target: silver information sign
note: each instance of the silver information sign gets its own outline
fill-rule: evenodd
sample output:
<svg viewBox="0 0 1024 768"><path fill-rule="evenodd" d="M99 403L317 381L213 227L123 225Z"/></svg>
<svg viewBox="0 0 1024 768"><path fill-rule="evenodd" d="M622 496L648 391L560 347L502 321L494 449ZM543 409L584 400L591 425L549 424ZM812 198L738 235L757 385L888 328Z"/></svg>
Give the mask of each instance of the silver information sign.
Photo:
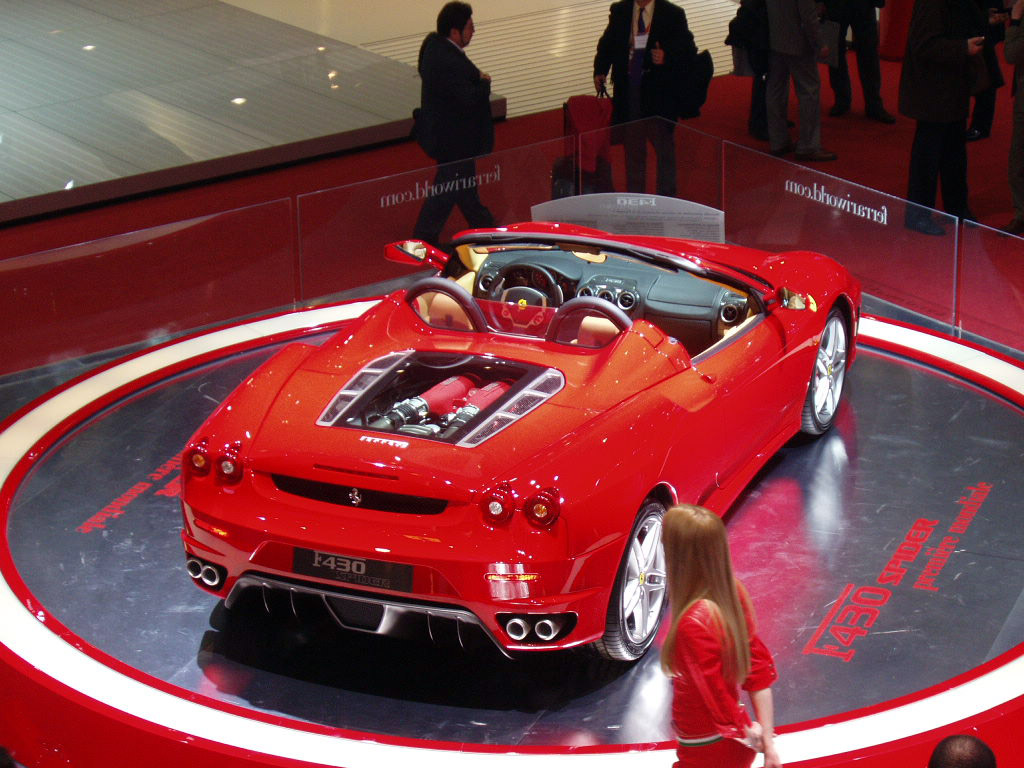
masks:
<svg viewBox="0 0 1024 768"><path fill-rule="evenodd" d="M560 198L532 206L531 213L533 221L549 221L591 227L614 234L660 236L694 239L724 243L724 212L708 206L676 198L634 193L600 193Z"/></svg>

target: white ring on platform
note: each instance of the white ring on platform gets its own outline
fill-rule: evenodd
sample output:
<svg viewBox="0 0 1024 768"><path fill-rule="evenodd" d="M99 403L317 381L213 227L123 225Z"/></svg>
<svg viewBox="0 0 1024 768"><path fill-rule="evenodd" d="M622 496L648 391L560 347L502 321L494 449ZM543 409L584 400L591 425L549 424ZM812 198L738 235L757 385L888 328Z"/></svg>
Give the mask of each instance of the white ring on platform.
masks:
<svg viewBox="0 0 1024 768"><path fill-rule="evenodd" d="M651 745L613 746L606 752L521 753L414 747L387 743L386 736L345 737L267 723L175 696L115 670L68 644L46 626L46 614L34 615L20 602L6 581L0 581L0 641L38 672L116 710L166 728L245 751L345 768L376 768L410 760L421 768L461 768L487 761L488 765L545 768L624 766L631 768L663 768L673 761L674 744L652 750ZM64 420L111 391L176 364L233 345L297 330L310 329L356 317L377 302L360 302L300 311L200 335L135 356L67 387L20 417L0 434L0 486L6 483L19 461ZM777 748L789 763L856 751L899 740L978 715L1024 695L1024 657L1019 657L957 686L899 706L841 722L779 735ZM963 366L1024 395L1024 369L979 350L948 339L866 317L860 323L860 337L887 342Z"/></svg>

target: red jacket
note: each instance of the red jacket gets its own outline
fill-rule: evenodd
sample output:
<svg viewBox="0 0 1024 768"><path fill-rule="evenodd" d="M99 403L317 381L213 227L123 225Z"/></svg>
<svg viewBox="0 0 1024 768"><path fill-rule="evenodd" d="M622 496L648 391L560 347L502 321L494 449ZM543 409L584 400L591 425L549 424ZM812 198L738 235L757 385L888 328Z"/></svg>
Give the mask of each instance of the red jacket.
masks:
<svg viewBox="0 0 1024 768"><path fill-rule="evenodd" d="M726 681L723 673L722 636L714 621L708 600L700 600L684 613L679 622L675 643L674 665L678 673L673 679L673 724L677 738L685 743L696 744L707 743L722 737L743 739L745 728L752 722L739 700L739 687ZM743 690L756 691L770 687L777 678L774 662L768 649L755 633L748 613L747 619L751 650L751 671L742 685Z"/></svg>

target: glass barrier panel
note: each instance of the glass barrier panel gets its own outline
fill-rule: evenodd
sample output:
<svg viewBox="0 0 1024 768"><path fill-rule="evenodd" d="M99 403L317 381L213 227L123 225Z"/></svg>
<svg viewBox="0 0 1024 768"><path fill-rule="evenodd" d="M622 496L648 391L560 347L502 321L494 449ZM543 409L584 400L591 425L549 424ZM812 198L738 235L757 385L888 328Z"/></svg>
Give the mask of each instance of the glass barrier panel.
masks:
<svg viewBox="0 0 1024 768"><path fill-rule="evenodd" d="M659 117L579 133L578 173L575 191L581 194L608 192L633 192L676 197L718 209L722 209L722 140L688 127L683 123L674 123Z"/></svg>
<svg viewBox="0 0 1024 768"><path fill-rule="evenodd" d="M861 282L865 292L874 299L872 313L904 315L903 310L952 326L957 236L956 219L876 191L770 155L726 142L724 152L724 200L726 240L771 251L810 250L826 253L847 267Z"/></svg>
<svg viewBox="0 0 1024 768"><path fill-rule="evenodd" d="M279 200L0 261L0 295L4 296L4 322L0 342L0 376L174 334L293 303L296 286L296 260L294 251L292 206L289 200Z"/></svg>
<svg viewBox="0 0 1024 768"><path fill-rule="evenodd" d="M384 260L382 251L387 243L410 238L424 239L438 246L450 241L456 232L471 227L501 225L530 220L530 206L551 199L556 183L555 172L565 165L566 139L560 139L494 153L466 161L459 161L300 196L298 201L302 271L302 297L305 301L410 275L410 269Z"/></svg>
<svg viewBox="0 0 1024 768"><path fill-rule="evenodd" d="M962 231L961 263L957 311L958 323L965 337L996 348L1019 359L1024 359L1024 239L972 222L965 222Z"/></svg>

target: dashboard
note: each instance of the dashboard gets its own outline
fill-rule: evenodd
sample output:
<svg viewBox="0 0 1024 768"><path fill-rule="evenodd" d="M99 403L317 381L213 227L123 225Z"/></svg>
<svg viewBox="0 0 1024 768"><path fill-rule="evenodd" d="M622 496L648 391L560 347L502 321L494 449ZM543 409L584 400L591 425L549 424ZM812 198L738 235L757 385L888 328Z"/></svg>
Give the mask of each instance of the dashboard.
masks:
<svg viewBox="0 0 1024 768"><path fill-rule="evenodd" d="M474 284L475 297L503 301L524 301L529 304L556 306L576 296L595 297L615 305L633 319L645 319L680 341L693 356L712 345L749 317L756 307L742 290L688 272L654 264L623 254L608 252L576 251L546 246L490 248L488 257L478 269Z"/></svg>

